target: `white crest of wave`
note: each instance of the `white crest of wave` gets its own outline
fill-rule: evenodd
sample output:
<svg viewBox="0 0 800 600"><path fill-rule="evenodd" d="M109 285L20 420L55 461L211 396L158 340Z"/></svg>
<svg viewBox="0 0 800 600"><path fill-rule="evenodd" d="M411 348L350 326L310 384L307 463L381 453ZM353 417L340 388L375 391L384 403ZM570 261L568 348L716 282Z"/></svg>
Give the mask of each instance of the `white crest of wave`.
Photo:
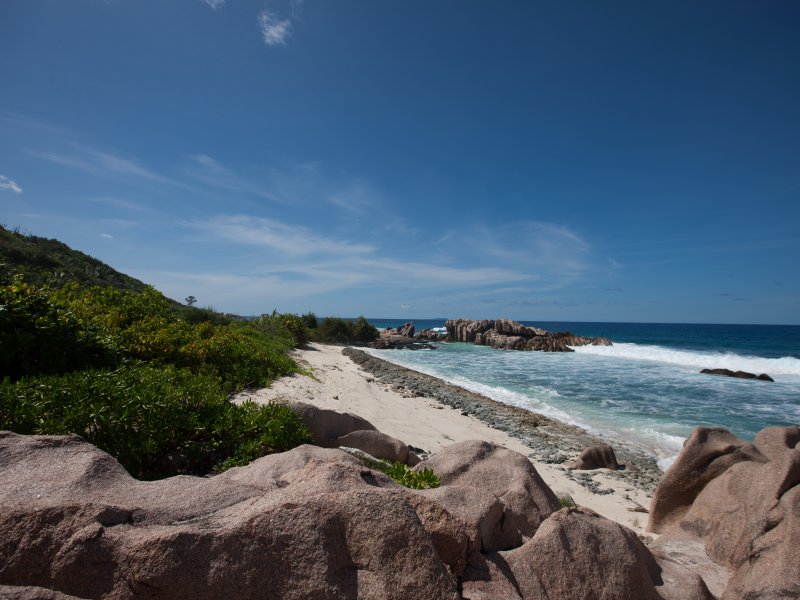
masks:
<svg viewBox="0 0 800 600"><path fill-rule="evenodd" d="M732 353L704 352L672 349L653 345L642 345L630 343L616 343L612 346L590 346L574 347L575 352L585 354L666 363L699 368L725 368L735 371L739 370L757 374L766 373L772 376L779 375L788 375L800 377L800 359L792 357L769 358L741 355Z"/></svg>

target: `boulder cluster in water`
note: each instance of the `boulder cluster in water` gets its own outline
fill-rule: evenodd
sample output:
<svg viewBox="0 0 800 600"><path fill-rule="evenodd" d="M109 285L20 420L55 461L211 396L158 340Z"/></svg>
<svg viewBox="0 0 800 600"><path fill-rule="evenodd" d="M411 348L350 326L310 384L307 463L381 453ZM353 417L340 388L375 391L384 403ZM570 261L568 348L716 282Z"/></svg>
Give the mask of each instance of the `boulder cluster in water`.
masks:
<svg viewBox="0 0 800 600"><path fill-rule="evenodd" d="M472 343L500 349L554 352L572 352L574 346L595 345L611 346L611 342L607 338L576 336L569 332L552 332L542 329L523 325L518 322L506 319L490 320L473 320L457 319L446 321L445 326L448 333L448 339L452 341Z"/></svg>
<svg viewBox="0 0 800 600"><path fill-rule="evenodd" d="M534 327L529 327L508 319L482 320L455 319L445 321L446 334L429 328L416 333L413 322L406 323L396 329L387 328L378 340L371 345L377 348L404 348L415 349L432 347L430 342L462 342L488 346L499 349L553 352L573 352L574 346L595 345L611 346L611 342L607 338L577 336L569 332L553 332Z"/></svg>

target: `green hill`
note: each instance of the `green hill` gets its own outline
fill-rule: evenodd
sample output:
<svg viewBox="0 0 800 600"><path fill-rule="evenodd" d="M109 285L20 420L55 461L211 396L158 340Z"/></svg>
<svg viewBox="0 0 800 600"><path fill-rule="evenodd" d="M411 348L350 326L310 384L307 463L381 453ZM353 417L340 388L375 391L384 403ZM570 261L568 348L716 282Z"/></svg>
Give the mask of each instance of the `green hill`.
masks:
<svg viewBox="0 0 800 600"><path fill-rule="evenodd" d="M0 264L5 264L8 269L23 276L24 280L33 285L47 285L59 287L71 282L77 282L83 286L108 285L123 291L142 291L146 286L143 282L117 271L104 263L57 240L31 235L27 235L0 226Z"/></svg>

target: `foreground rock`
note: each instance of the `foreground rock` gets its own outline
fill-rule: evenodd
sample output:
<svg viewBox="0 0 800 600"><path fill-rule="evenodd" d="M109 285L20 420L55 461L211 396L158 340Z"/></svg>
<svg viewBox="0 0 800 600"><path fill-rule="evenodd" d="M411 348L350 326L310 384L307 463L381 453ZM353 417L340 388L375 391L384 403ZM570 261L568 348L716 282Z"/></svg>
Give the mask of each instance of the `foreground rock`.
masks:
<svg viewBox="0 0 800 600"><path fill-rule="evenodd" d="M82 598L271 598L292 599L323 598L458 599L456 578L438 553L433 533L428 531L414 506L431 501L413 494L381 474L369 470L343 452L306 446L262 459L212 478L177 477L155 482L134 481L115 460L77 437L20 436L0 433L0 585L39 586ZM427 512L440 521L432 530L458 530L460 523L434 505Z"/></svg>
<svg viewBox="0 0 800 600"><path fill-rule="evenodd" d="M710 560L733 573L720 596L725 600L744 598L797 599L800 595L800 505L800 426L766 428L758 433L752 445L719 428L697 428L685 443L681 454L666 473L653 498L648 530L662 534L658 544L700 542Z"/></svg>
<svg viewBox="0 0 800 600"><path fill-rule="evenodd" d="M473 343L477 345L484 345L500 349L554 352L572 352L574 346L593 345L612 345L607 338L576 336L568 332L562 332L556 333L533 327L527 327L517 322L505 319L493 320L473 320L458 319L446 321L445 326L448 330L448 341Z"/></svg>
<svg viewBox="0 0 800 600"><path fill-rule="evenodd" d="M561 509L526 457L481 441L460 444L421 464L441 471L442 487L422 492L405 489L340 450L303 446L209 478L179 476L151 483L133 480L114 459L75 436L22 436L0 431L0 590L19 598L187 598L364 599L605 598L708 600L698 578L674 561L666 572L633 532L586 509Z"/></svg>
<svg viewBox="0 0 800 600"><path fill-rule="evenodd" d="M774 382L774 379L765 373L758 375L743 371L733 371L729 369L720 368L714 369L707 369L707 368L700 371L701 374L705 374L718 375L736 378L747 379L756 379L758 380Z"/></svg>

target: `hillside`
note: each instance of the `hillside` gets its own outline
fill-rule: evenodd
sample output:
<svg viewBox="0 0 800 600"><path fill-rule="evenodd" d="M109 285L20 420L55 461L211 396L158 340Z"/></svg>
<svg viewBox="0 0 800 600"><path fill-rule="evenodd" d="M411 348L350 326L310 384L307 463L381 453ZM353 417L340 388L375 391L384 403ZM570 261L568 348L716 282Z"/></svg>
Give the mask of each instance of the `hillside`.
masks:
<svg viewBox="0 0 800 600"><path fill-rule="evenodd" d="M77 282L85 286L100 285L109 285L121 291L141 291L146 287L143 282L117 271L104 263L57 240L31 235L27 235L0 226L0 264L4 264L13 272L22 274L27 282L34 285L48 285L59 287L70 282Z"/></svg>

